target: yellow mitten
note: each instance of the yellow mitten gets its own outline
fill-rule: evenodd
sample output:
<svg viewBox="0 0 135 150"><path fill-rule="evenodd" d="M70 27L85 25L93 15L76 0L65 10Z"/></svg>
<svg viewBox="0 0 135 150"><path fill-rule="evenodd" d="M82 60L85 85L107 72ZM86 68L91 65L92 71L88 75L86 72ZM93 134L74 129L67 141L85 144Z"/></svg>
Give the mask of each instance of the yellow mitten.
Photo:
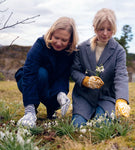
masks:
<svg viewBox="0 0 135 150"><path fill-rule="evenodd" d="M128 105L126 100L122 99L117 99L115 106L116 115L117 117L120 116L129 117L130 111L130 106Z"/></svg>
<svg viewBox="0 0 135 150"><path fill-rule="evenodd" d="M97 89L101 88L104 84L104 83L100 77L96 76L93 76L89 77L87 76L83 79L82 84L82 85L89 88L96 89L97 87Z"/></svg>

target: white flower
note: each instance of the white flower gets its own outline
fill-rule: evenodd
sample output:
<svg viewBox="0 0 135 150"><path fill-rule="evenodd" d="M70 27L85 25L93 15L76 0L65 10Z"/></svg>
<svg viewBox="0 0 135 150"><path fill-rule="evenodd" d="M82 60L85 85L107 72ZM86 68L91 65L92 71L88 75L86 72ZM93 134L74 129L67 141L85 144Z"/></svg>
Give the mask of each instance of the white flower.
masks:
<svg viewBox="0 0 135 150"><path fill-rule="evenodd" d="M44 124L45 128L47 128L47 123Z"/></svg>
<svg viewBox="0 0 135 150"><path fill-rule="evenodd" d="M96 72L99 73L103 72L104 70L104 66L102 65L100 66L96 66Z"/></svg>
<svg viewBox="0 0 135 150"><path fill-rule="evenodd" d="M4 133L8 136L10 136L10 132L8 131L7 131Z"/></svg>
<svg viewBox="0 0 135 150"><path fill-rule="evenodd" d="M51 122L48 123L48 128L51 128Z"/></svg>
<svg viewBox="0 0 135 150"><path fill-rule="evenodd" d="M24 145L24 140L20 134L17 134L17 140L20 144Z"/></svg>
<svg viewBox="0 0 135 150"><path fill-rule="evenodd" d="M87 71L86 69L85 74L88 74L88 70Z"/></svg>
<svg viewBox="0 0 135 150"><path fill-rule="evenodd" d="M109 113L105 112L104 117L105 118L107 118L108 114Z"/></svg>
<svg viewBox="0 0 135 150"><path fill-rule="evenodd" d="M113 111L110 116L113 121L115 118L115 113Z"/></svg>
<svg viewBox="0 0 135 150"><path fill-rule="evenodd" d="M79 137L83 137L83 135L81 133Z"/></svg>
<svg viewBox="0 0 135 150"><path fill-rule="evenodd" d="M87 131L91 132L93 130L90 129Z"/></svg>
<svg viewBox="0 0 135 150"><path fill-rule="evenodd" d="M101 72L104 72L104 66L102 65L98 65L100 66L96 66L96 70L94 71L86 69L85 72L86 75L90 73L90 72L96 75L97 76L99 76Z"/></svg>
<svg viewBox="0 0 135 150"><path fill-rule="evenodd" d="M98 123L101 123L102 120L99 118L97 120Z"/></svg>
<svg viewBox="0 0 135 150"><path fill-rule="evenodd" d="M34 146L34 150L38 150L40 149L36 146L35 148Z"/></svg>
<svg viewBox="0 0 135 150"><path fill-rule="evenodd" d="M92 122L87 122L86 125L90 127L92 127Z"/></svg>
<svg viewBox="0 0 135 150"><path fill-rule="evenodd" d="M28 145L31 141L31 139L28 139L26 142Z"/></svg>
<svg viewBox="0 0 135 150"><path fill-rule="evenodd" d="M82 126L81 124L80 129L83 128L83 124Z"/></svg>
<svg viewBox="0 0 135 150"><path fill-rule="evenodd" d="M18 134L22 135L23 136L27 135L31 135L30 131L26 129L22 128L19 128L18 130Z"/></svg>
<svg viewBox="0 0 135 150"><path fill-rule="evenodd" d="M98 72L100 72L100 67L97 67L96 70Z"/></svg>
<svg viewBox="0 0 135 150"><path fill-rule="evenodd" d="M58 126L58 121L55 121L55 126Z"/></svg>
<svg viewBox="0 0 135 150"><path fill-rule="evenodd" d="M0 133L0 139L3 139L5 136L5 132L4 134L1 130Z"/></svg>
<svg viewBox="0 0 135 150"><path fill-rule="evenodd" d="M5 123L1 125L4 127L7 125Z"/></svg>
<svg viewBox="0 0 135 150"><path fill-rule="evenodd" d="M14 125L15 123L15 121L14 120L10 120L11 125Z"/></svg>
<svg viewBox="0 0 135 150"><path fill-rule="evenodd" d="M80 132L85 133L86 133L86 129L80 129Z"/></svg>

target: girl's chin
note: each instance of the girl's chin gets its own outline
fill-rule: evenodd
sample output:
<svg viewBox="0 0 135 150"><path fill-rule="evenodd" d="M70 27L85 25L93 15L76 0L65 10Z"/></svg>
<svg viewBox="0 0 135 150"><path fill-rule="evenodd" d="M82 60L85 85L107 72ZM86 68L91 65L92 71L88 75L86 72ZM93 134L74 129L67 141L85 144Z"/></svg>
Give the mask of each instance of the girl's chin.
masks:
<svg viewBox="0 0 135 150"><path fill-rule="evenodd" d="M55 51L62 51L64 49L54 48Z"/></svg>
<svg viewBox="0 0 135 150"><path fill-rule="evenodd" d="M101 42L108 42L109 39L102 39Z"/></svg>
<svg viewBox="0 0 135 150"><path fill-rule="evenodd" d="M60 48L53 46L53 49L57 51L61 51L63 49L61 48Z"/></svg>

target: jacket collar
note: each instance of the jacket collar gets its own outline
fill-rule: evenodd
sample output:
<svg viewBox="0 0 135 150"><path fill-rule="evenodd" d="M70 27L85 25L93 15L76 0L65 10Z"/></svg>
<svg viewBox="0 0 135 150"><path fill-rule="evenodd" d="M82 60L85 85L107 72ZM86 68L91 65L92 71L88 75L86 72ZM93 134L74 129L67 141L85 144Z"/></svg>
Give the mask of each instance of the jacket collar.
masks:
<svg viewBox="0 0 135 150"><path fill-rule="evenodd" d="M104 51L103 51L102 55L101 55L99 60L97 64L96 62L95 51L91 51L90 44L90 39L86 41L86 44L87 48L86 46L88 56L89 58L89 60L92 70L95 70L97 65L99 66L100 65L104 65L105 63L111 56L113 54L116 47L116 43L114 39L112 37L108 42L106 46L105 47Z"/></svg>
<svg viewBox="0 0 135 150"><path fill-rule="evenodd" d="M111 56L114 52L115 48L115 44L113 39L111 38L107 44L102 54L101 55L101 56L97 64L97 65L104 64L105 64L105 63Z"/></svg>

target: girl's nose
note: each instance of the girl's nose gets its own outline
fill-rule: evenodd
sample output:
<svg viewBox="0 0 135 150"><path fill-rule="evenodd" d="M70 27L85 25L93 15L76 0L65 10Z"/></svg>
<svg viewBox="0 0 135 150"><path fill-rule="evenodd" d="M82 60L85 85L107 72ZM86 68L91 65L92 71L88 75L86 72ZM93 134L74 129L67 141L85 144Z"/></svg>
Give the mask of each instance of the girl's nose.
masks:
<svg viewBox="0 0 135 150"><path fill-rule="evenodd" d="M104 32L104 35L107 35L107 30L104 30L103 34Z"/></svg>
<svg viewBox="0 0 135 150"><path fill-rule="evenodd" d="M61 45L61 40L57 40L57 45Z"/></svg>

